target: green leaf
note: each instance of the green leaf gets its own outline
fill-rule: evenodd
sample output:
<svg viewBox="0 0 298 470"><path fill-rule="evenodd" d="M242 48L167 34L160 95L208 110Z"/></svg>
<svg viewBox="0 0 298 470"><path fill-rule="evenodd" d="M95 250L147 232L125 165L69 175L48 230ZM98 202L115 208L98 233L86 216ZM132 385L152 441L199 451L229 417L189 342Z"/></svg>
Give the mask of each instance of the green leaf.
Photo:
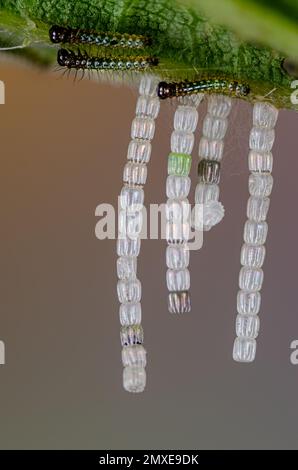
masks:
<svg viewBox="0 0 298 470"><path fill-rule="evenodd" d="M293 11L297 13L295 5L289 0L289 11L286 22L281 19L286 16L265 2L248 2L254 5L250 17L235 19L235 23L253 27L253 22L259 17L258 7L280 19L278 34L287 30L287 36L280 48L276 49L247 42L225 27L207 19L202 12L217 4L223 22L228 13L228 4L249 4L245 1L220 0L220 2L187 0L58 0L0 0L0 22L1 26L0 43L2 47L13 46L27 46L23 49L18 49L18 53L40 64L54 63L57 48L51 44L48 37L48 30L54 24L64 25L69 27L100 31L113 31L147 35L152 38L153 45L147 52L159 58L159 66L152 69L152 73L157 73L162 79L176 81L212 78L235 80L246 83L250 86L251 92L246 99L252 102L257 99L265 99L280 107L298 109L291 101L292 88L291 83L293 79L283 68L283 62L285 55L277 50L291 50L285 46L295 35L290 25L296 21ZM261 43L269 44L265 33Z"/></svg>
<svg viewBox="0 0 298 470"><path fill-rule="evenodd" d="M297 0L209 0L199 2L196 0L182 0L182 2L196 8L200 7L203 12L213 21L223 25L234 31L242 38L246 40L254 41L277 50L281 51L286 55L298 59L298 4Z"/></svg>

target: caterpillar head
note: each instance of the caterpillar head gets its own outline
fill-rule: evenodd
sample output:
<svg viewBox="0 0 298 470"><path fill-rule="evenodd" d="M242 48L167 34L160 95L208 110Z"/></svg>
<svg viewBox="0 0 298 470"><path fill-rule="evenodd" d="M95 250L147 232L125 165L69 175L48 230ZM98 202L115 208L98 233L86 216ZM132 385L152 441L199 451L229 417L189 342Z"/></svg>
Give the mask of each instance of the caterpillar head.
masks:
<svg viewBox="0 0 298 470"><path fill-rule="evenodd" d="M72 53L65 49L59 49L57 55L57 60L58 64L62 67L69 67L72 61Z"/></svg>
<svg viewBox="0 0 298 470"><path fill-rule="evenodd" d="M173 97L174 95L175 97L175 88L174 84L165 82L160 82L158 85L157 90L157 94L160 99L164 99Z"/></svg>
<svg viewBox="0 0 298 470"><path fill-rule="evenodd" d="M51 27L49 31L49 35L51 42L55 43L56 44L66 42L67 33L67 29L66 28L55 25Z"/></svg>

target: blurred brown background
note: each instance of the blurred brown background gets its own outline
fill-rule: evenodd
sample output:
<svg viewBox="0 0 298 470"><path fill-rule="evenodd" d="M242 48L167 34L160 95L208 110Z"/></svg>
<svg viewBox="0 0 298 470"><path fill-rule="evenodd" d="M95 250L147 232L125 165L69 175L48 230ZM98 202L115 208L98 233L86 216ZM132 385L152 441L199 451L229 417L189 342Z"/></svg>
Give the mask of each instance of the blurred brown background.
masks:
<svg viewBox="0 0 298 470"><path fill-rule="evenodd" d="M6 344L6 366L0 366L0 445L2 449L22 448L119 449L298 448L297 423L298 367L290 364L290 342L298 337L297 276L297 173L298 169L297 148L298 114L281 111L277 127L274 170L275 182L270 211L264 286L262 292L261 324L256 361L253 365L237 365L232 359L239 259L243 227L246 216L248 135L251 124L251 105L235 102L226 141L221 183L221 198L227 211L222 223L205 236L203 250L191 253L192 313L183 317L171 316L167 311L165 278L164 241L143 241L138 272L143 286L143 322L148 359L146 393L132 396L122 390L118 305L116 292L115 241L98 241L94 235L96 206L103 202L116 204L122 181L122 176L137 93L128 87L114 87L87 81L74 83L55 74L48 74L1 61L0 78L6 85L6 104L0 107L1 131L1 192L0 337ZM158 120L146 191L146 204L165 202L166 166L174 104L164 103ZM205 110L205 104L200 107L200 129ZM197 179L194 163L192 196Z"/></svg>

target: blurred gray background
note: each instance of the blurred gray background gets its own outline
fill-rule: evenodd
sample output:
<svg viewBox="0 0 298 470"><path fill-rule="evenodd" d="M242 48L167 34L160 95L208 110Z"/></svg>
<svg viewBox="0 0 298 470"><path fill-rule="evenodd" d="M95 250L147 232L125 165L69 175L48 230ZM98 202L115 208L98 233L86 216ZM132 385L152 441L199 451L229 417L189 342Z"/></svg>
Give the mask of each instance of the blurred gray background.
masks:
<svg viewBox="0 0 298 470"><path fill-rule="evenodd" d="M179 449L298 448L298 412L297 408L298 368L290 363L290 342L298 337L297 270L297 195L297 146L298 114L282 111L277 126L274 169L275 183L270 210L264 285L262 291L261 326L255 363L248 365L234 364L231 354L235 334L236 298L243 225L246 217L248 136L251 125L251 105L235 102L226 141L221 183L221 199L227 209L223 222L205 236L203 250L191 253L191 273L192 313L183 317L170 316L166 307L167 291L165 281L165 241L143 241L138 272L143 286L143 322L148 359L146 392L139 395L127 394L122 388L122 368L120 356L118 302L116 292L115 241L98 241L93 233L96 224L95 207L102 202L116 204L120 188L137 93L129 87L113 87L88 81L77 82L10 63L1 63L0 78L6 85L6 104L0 107L1 135L0 211L1 215L0 312L0 337L6 344L6 366L0 366L0 448L5 449L67 448L72 449ZM146 204L165 202L166 167L174 107L174 103L163 103L157 127L146 190ZM194 153L192 201L196 178L197 149ZM206 105L200 107L198 142Z"/></svg>

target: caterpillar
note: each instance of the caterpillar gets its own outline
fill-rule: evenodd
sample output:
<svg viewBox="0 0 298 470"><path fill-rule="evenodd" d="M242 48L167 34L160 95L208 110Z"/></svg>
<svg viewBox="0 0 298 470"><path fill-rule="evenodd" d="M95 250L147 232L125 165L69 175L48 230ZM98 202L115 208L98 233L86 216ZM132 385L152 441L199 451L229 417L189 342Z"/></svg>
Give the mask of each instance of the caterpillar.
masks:
<svg viewBox="0 0 298 470"><path fill-rule="evenodd" d="M68 28L55 25L49 29L49 36L52 43L59 44L59 43L66 44L94 44L99 46L110 47L133 48L139 49L150 45L151 41L149 38L137 35L132 35L125 33L103 32L99 32Z"/></svg>
<svg viewBox="0 0 298 470"><path fill-rule="evenodd" d="M235 95L236 97L240 97L247 96L250 92L250 88L247 84L243 84L236 81L230 81L223 79L209 79L205 80L200 80L192 82L186 81L180 82L176 82L168 83L163 81L158 84L157 90L157 94L160 99L164 99L182 96L190 94L199 93L206 91L219 92L228 92Z"/></svg>
<svg viewBox="0 0 298 470"><path fill-rule="evenodd" d="M70 51L66 49L59 49L57 55L57 62L62 67L67 67L68 69L85 70L142 70L158 65L158 59L154 57L127 57L123 58L119 57L109 57L91 56L85 52L83 53Z"/></svg>

